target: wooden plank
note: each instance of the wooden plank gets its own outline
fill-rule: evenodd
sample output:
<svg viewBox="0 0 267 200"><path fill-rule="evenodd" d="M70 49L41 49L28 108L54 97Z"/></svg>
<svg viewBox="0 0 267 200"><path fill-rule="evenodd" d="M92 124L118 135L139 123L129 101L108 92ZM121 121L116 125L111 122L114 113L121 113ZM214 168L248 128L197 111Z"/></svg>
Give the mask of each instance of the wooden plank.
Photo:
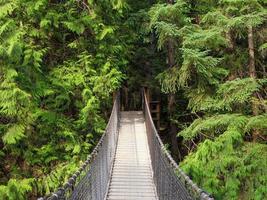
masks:
<svg viewBox="0 0 267 200"><path fill-rule="evenodd" d="M147 138L146 133L143 114L142 112L133 111L129 112L121 112L121 119L118 142L111 180L108 193L107 200L157 200L156 191L152 176L152 170Z"/></svg>

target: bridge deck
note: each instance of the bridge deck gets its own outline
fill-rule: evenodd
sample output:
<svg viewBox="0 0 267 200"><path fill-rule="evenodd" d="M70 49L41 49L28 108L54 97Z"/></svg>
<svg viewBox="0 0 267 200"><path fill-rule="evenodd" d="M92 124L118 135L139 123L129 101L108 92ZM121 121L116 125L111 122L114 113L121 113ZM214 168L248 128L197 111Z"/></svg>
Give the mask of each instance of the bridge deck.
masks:
<svg viewBox="0 0 267 200"><path fill-rule="evenodd" d="M155 200L157 199L155 187L152 177L151 161L150 158L145 126L144 117L142 112L134 111L129 112L122 112L120 126L118 142L111 180L109 187L108 195L107 200Z"/></svg>

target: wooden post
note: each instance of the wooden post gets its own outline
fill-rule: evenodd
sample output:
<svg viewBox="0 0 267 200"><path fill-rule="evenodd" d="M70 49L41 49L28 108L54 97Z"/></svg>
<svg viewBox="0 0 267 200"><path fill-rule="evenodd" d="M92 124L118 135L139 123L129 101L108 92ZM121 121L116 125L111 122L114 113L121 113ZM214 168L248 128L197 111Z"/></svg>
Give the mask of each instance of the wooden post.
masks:
<svg viewBox="0 0 267 200"><path fill-rule="evenodd" d="M144 86L145 95L147 99L151 115L156 128L159 132L160 129L160 101L152 101L151 98L151 94L149 88L146 86Z"/></svg>
<svg viewBox="0 0 267 200"><path fill-rule="evenodd" d="M116 100L117 92L118 91L114 91L113 94L113 105L115 101Z"/></svg>
<svg viewBox="0 0 267 200"><path fill-rule="evenodd" d="M156 127L159 132L160 128L160 101L151 101L150 104L150 109L153 120Z"/></svg>
<svg viewBox="0 0 267 200"><path fill-rule="evenodd" d="M144 90L144 94L146 97L148 104L150 103L150 91L147 86L143 86Z"/></svg>

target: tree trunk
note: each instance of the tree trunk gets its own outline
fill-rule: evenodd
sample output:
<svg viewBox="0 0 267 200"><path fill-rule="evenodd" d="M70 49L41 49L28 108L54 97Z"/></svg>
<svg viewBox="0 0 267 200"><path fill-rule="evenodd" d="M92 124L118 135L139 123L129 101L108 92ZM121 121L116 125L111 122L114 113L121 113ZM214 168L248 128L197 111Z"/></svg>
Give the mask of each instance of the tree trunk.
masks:
<svg viewBox="0 0 267 200"><path fill-rule="evenodd" d="M229 43L228 48L227 46L226 50L228 54L232 54L234 53L235 45L234 40L232 36L231 30L230 30L226 32L226 37ZM235 79L238 77L238 73L235 68L232 72L231 70L230 73L228 77L228 81L229 79L230 81Z"/></svg>
<svg viewBox="0 0 267 200"><path fill-rule="evenodd" d="M170 120L169 125L171 140L171 148L172 154L175 160L181 160L181 158L179 149L177 139L177 132L178 130L176 125L172 120L174 116L175 112L175 94L169 94L168 99L168 108L169 118Z"/></svg>
<svg viewBox="0 0 267 200"><path fill-rule="evenodd" d="M168 5L169 4L173 4L174 2L174 0L167 0Z"/></svg>
<svg viewBox="0 0 267 200"><path fill-rule="evenodd" d="M171 145L171 148L172 154L175 160L180 160L180 156L179 149L177 141L177 128L175 123L173 123L171 119L173 118L175 111L175 94L171 93L170 93L168 97L168 111L170 122L169 126L170 126ZM170 68L174 67L175 63L175 50L174 41L171 39L169 39L167 44L168 56L168 64L169 68ZM174 2L174 0L167 0L168 5L169 4L173 4Z"/></svg>
<svg viewBox="0 0 267 200"><path fill-rule="evenodd" d="M248 40L249 56L249 75L250 77L255 79L256 78L255 61L254 45L253 34L253 30L252 26L249 26L248 29Z"/></svg>
<svg viewBox="0 0 267 200"><path fill-rule="evenodd" d="M229 52L233 52L234 48L234 41L232 35L231 30L230 30L226 32L226 37L229 42L229 47L228 45Z"/></svg>
<svg viewBox="0 0 267 200"><path fill-rule="evenodd" d="M174 47L174 43L173 39L169 39L168 42L168 47L167 45L168 51L168 62L169 68L170 68L174 67L175 63L175 54Z"/></svg>
<svg viewBox="0 0 267 200"><path fill-rule="evenodd" d="M252 26L249 26L248 29L248 39L249 57L249 77L253 79L255 79L257 78L256 74L255 63L255 55L253 34L253 30ZM256 104L253 100L251 103L252 111L253 115L255 116L259 114L259 109L257 103ZM259 133L259 131L258 130L254 130L253 133L253 141L256 141L258 137ZM253 95L256 100L257 98L257 94L256 91Z"/></svg>

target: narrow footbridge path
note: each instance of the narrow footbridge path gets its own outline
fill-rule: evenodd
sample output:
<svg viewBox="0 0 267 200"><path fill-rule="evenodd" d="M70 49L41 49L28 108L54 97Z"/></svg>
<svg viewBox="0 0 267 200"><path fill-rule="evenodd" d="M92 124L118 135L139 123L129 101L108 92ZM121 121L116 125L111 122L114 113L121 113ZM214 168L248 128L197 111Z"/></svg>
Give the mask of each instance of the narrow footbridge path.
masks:
<svg viewBox="0 0 267 200"><path fill-rule="evenodd" d="M114 103L112 113L105 131L99 142L93 151L84 163L63 186L53 193L45 197L39 198L39 200L140 200L191 200L195 199L208 200L214 200L211 196L197 186L179 167L165 148L153 123L145 92L143 92L143 111L120 112L120 95L118 94Z"/></svg>
<svg viewBox="0 0 267 200"><path fill-rule="evenodd" d="M112 172L111 181L109 188L108 196L108 200L123 200L127 199L132 200L147 200L145 199L153 200L157 199L156 191L153 179L152 168L146 132L144 117L142 112L136 112L121 112L121 116L120 123L118 141L117 148Z"/></svg>

